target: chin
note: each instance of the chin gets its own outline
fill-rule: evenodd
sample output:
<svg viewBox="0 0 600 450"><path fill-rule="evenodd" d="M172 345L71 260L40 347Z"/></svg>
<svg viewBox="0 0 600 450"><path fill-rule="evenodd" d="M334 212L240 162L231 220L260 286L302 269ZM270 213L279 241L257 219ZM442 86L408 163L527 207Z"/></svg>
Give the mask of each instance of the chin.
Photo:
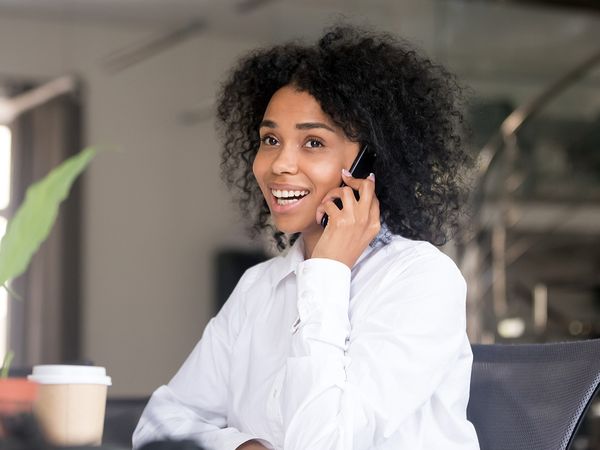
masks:
<svg viewBox="0 0 600 450"><path fill-rule="evenodd" d="M316 222L308 224L294 224L287 221L276 221L274 224L276 229L279 231L289 235L297 233L304 233L311 230L321 230L322 228Z"/></svg>

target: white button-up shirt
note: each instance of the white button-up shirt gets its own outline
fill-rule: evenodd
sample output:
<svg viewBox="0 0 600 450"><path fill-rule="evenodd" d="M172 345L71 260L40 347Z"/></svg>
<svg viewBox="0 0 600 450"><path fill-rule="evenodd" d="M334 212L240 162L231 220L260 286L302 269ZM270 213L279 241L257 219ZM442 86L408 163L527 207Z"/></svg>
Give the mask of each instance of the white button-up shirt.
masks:
<svg viewBox="0 0 600 450"><path fill-rule="evenodd" d="M471 348L466 334L465 281L453 261L429 243L393 236L388 244L380 243L366 249L352 269L337 261L317 258L304 260L301 238L287 253L253 267L245 273L221 311L208 324L200 341L172 380L154 392L133 436L134 448L155 439L194 439L207 450L233 450L246 441L255 438L269 448L280 450L479 450L476 432L466 417L472 360Z"/></svg>

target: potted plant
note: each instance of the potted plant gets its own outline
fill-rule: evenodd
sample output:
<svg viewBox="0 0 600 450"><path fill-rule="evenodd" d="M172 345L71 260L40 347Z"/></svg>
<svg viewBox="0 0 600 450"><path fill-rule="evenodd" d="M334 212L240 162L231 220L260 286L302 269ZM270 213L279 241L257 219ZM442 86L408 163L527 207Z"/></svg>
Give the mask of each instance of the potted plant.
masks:
<svg viewBox="0 0 600 450"><path fill-rule="evenodd" d="M19 297L8 288L8 282L25 272L32 257L49 234L55 222L61 202L67 198L74 181L85 169L96 154L96 149L87 148L66 160L55 168L42 179L31 185L27 190L24 201L9 222L4 236L0 244L0 288L4 288L15 297ZM22 412L30 412L36 393L36 385L23 378L9 379L8 372L13 354L10 350L6 353L0 374L0 415L11 415ZM0 437L2 432L0 425Z"/></svg>

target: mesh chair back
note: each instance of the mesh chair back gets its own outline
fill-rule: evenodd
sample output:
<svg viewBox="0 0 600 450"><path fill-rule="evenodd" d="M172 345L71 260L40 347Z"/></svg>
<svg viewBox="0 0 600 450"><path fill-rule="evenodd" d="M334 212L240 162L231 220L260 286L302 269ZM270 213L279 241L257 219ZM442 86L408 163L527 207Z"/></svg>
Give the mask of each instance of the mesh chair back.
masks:
<svg viewBox="0 0 600 450"><path fill-rule="evenodd" d="M131 448L133 432L149 399L146 397L139 397L135 398L108 398L106 405L103 439L102 440L104 446L113 446L124 449Z"/></svg>
<svg viewBox="0 0 600 450"><path fill-rule="evenodd" d="M473 345L474 362L471 383L471 390L467 416L476 428L482 450L566 450L598 388L600 380L600 339L561 343L505 345Z"/></svg>

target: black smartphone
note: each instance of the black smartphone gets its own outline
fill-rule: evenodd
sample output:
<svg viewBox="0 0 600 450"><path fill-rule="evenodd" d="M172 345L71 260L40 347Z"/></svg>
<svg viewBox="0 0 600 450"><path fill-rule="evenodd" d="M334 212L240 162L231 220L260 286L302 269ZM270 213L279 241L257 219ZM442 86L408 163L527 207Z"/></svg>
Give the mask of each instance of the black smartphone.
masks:
<svg viewBox="0 0 600 450"><path fill-rule="evenodd" d="M358 154L351 166L349 171L354 178L367 178L373 171L376 156L375 152L369 150L368 145L365 145ZM341 199L337 198L333 200L339 210L343 209L343 205ZM328 215L324 214L321 220L321 224L324 228L328 222ZM359 195L358 191L354 190L354 194L357 200L359 199ZM346 185L342 182L340 188Z"/></svg>

